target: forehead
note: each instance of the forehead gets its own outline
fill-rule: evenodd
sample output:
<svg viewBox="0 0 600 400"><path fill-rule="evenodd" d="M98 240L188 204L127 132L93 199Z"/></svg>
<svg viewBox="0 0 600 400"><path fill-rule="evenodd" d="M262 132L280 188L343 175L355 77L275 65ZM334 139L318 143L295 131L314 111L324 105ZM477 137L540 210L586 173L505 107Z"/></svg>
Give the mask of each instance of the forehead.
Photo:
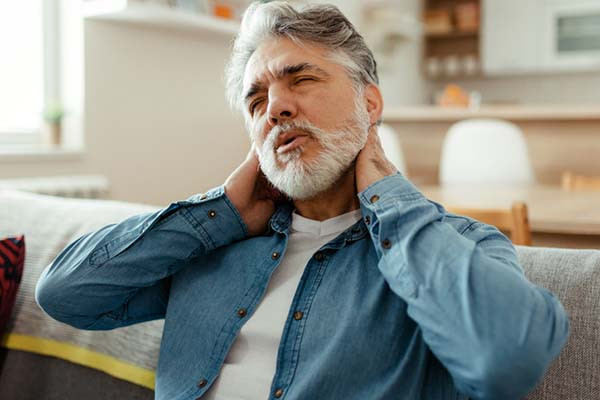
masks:
<svg viewBox="0 0 600 400"><path fill-rule="evenodd" d="M318 67L332 74L337 74L344 71L343 67L333 62L329 59L327 50L317 46L307 43L300 45L287 38L269 38L262 43L254 52L247 63L243 80L243 85L244 91L255 82L268 80L272 76L277 76L277 72L284 70L285 66L295 65L303 63L309 63Z"/></svg>

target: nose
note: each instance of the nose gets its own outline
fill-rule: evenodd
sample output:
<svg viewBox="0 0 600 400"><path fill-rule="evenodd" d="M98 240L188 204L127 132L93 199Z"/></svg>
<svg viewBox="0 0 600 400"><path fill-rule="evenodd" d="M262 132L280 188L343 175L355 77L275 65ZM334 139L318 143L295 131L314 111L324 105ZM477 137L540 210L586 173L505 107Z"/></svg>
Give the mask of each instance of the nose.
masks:
<svg viewBox="0 0 600 400"><path fill-rule="evenodd" d="M284 123L295 118L297 114L297 104L294 95L286 88L278 85L269 88L268 122L271 127Z"/></svg>

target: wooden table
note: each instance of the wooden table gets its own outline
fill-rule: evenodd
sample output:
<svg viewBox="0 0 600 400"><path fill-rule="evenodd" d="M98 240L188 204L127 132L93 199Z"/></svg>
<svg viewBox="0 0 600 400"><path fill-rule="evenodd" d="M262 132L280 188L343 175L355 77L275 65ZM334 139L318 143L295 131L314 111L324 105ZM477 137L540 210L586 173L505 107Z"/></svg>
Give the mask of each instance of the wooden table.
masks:
<svg viewBox="0 0 600 400"><path fill-rule="evenodd" d="M528 206L534 246L584 248L591 248L600 249L600 191L587 191L571 192L563 190L558 186L542 185L505 186L498 185L488 186L484 185L454 186L430 186L426 185L419 187L427 197L445 206L487 208L509 208L513 201L524 201Z"/></svg>

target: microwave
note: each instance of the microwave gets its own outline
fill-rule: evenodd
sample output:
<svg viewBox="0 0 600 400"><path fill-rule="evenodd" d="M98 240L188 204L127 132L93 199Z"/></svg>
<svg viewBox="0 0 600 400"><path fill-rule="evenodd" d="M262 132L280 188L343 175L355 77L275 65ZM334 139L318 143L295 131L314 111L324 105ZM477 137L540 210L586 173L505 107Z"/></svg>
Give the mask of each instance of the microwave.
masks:
<svg viewBox="0 0 600 400"><path fill-rule="evenodd" d="M544 69L551 71L600 70L600 0L541 0L542 4L540 41L541 47L541 63Z"/></svg>

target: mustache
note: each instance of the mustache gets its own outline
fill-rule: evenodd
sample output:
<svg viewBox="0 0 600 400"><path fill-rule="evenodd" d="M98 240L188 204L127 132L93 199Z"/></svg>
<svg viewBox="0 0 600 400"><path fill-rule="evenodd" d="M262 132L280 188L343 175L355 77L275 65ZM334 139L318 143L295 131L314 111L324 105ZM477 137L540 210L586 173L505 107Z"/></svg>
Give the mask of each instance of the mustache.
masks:
<svg viewBox="0 0 600 400"><path fill-rule="evenodd" d="M308 135L309 137L318 139L319 135L316 127L309 123L304 121L292 121L273 127L269 133L266 141L271 142L275 142L279 136L292 130L300 131Z"/></svg>

